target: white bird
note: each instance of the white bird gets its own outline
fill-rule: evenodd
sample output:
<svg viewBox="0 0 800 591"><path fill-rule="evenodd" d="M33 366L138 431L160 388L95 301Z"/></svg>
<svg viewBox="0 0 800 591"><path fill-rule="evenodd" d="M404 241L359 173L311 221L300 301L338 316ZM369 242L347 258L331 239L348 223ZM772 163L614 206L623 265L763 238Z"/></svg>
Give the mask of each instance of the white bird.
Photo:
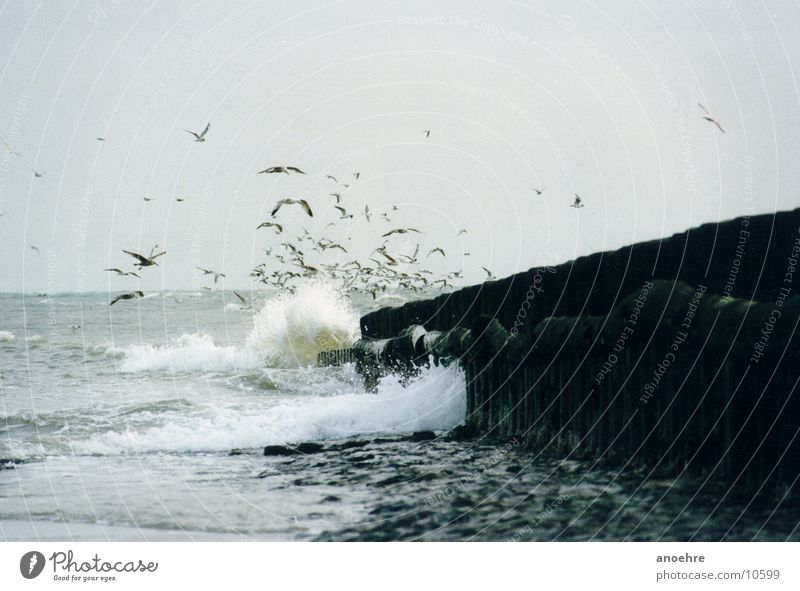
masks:
<svg viewBox="0 0 800 591"><path fill-rule="evenodd" d="M209 122L203 131L199 134L189 130L183 130L191 134L197 139L193 140L196 142L204 142L205 140L205 136L209 130L210 126L210 122Z"/></svg>
<svg viewBox="0 0 800 591"><path fill-rule="evenodd" d="M722 133L726 133L725 132L720 123L716 119L712 117L708 110L700 103L698 102L698 106L702 109L705 114L702 118L714 124Z"/></svg>
<svg viewBox="0 0 800 591"><path fill-rule="evenodd" d="M114 272L119 276L134 276L138 278L140 278L140 277L137 273L133 272L127 272L123 271L118 268L108 268L102 270L110 272Z"/></svg>
<svg viewBox="0 0 800 591"><path fill-rule="evenodd" d="M11 146L5 141L3 141L6 151L7 154L11 155L15 155L21 157L22 157L22 154L18 152L13 150Z"/></svg>
<svg viewBox="0 0 800 591"><path fill-rule="evenodd" d="M141 269L142 268L148 266L158 265L155 259L166 254L166 251L156 254L152 254L157 246L150 253L149 257L145 257L145 256L135 252L129 251L123 249L123 252L135 258L138 262L133 264Z"/></svg>
<svg viewBox="0 0 800 591"><path fill-rule="evenodd" d="M299 174L306 174L305 172L296 167L290 166L272 166L258 172L258 174L267 174L284 173L288 175L291 171Z"/></svg>
<svg viewBox="0 0 800 591"><path fill-rule="evenodd" d="M347 211L342 207L338 206L334 206L334 208L338 210L340 213L340 218L338 219L350 219L354 217L353 214L347 214Z"/></svg>
<svg viewBox="0 0 800 591"><path fill-rule="evenodd" d="M313 213L307 201L303 199L298 199L287 198L277 201L271 213L271 217L275 217L280 208L284 205L300 205L309 217L313 217Z"/></svg>
<svg viewBox="0 0 800 591"><path fill-rule="evenodd" d="M113 305L117 302L121 300L126 300L138 298L142 298L144 295L142 291L135 291L128 293L122 294L118 296L110 302L109 306Z"/></svg>
<svg viewBox="0 0 800 591"><path fill-rule="evenodd" d="M414 228L399 228L390 231L382 235L384 238L394 234L405 234L411 232L422 234L422 232Z"/></svg>

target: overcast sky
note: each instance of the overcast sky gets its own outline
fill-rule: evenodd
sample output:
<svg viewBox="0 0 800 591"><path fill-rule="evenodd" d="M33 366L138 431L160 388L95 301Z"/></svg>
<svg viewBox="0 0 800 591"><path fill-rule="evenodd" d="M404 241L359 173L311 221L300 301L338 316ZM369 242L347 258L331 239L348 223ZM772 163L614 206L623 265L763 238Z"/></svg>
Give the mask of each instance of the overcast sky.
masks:
<svg viewBox="0 0 800 591"><path fill-rule="evenodd" d="M800 54L800 8L796 2L701 1L508 2L422 1L125 2L92 0L85 2L5 2L0 11L0 136L23 157L0 151L0 291L67 291L198 288L197 265L226 272L228 288L248 288L250 268L265 259L262 250L282 240L269 230L255 230L279 197L307 197L315 213L313 221L292 210L278 214L290 237L307 229L345 241L353 257L331 252L324 261L364 259L391 227L413 226L426 233L418 239L395 238L390 247L395 253L441 246L448 255L426 260L438 273L463 268L465 284L484 279L483 265L499 276L676 232L706 222L800 206L800 91L795 70ZM398 204L392 224L357 216L326 229L339 215L329 194L338 190L325 173L351 185L342 200L356 214L367 204L377 215ZM156 244L167 250L160 267L143 270L143 280L111 277L103 267L133 268L123 249L148 252ZM257 175L262 168L286 164L301 167L308 175ZM722 124L725 134L700 117L702 102ZM206 142L196 144L184 129L200 131L211 121ZM570 208L575 191L584 198L585 208Z"/></svg>

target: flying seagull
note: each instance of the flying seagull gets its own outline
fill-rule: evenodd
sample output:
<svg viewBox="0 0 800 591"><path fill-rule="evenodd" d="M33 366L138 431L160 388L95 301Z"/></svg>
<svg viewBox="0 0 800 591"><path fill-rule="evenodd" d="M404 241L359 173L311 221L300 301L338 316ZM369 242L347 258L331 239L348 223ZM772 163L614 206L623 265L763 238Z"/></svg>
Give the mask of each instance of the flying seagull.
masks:
<svg viewBox="0 0 800 591"><path fill-rule="evenodd" d="M340 213L340 218L338 219L349 219L354 217L353 214L347 214L347 211L342 207L338 206L334 206L334 208L338 210Z"/></svg>
<svg viewBox="0 0 800 591"><path fill-rule="evenodd" d="M176 201L179 202L185 202L187 198L185 197L181 198L176 198Z"/></svg>
<svg viewBox="0 0 800 591"><path fill-rule="evenodd" d="M334 176L330 175L326 175L326 178L333 181L334 182L338 184L338 181Z"/></svg>
<svg viewBox="0 0 800 591"><path fill-rule="evenodd" d="M34 174L35 178L40 178L42 177L47 173L43 172L39 172L34 169L32 169L32 171Z"/></svg>
<svg viewBox="0 0 800 591"><path fill-rule="evenodd" d="M40 252L39 248L34 245L29 245L31 250L35 251L38 254L40 254Z"/></svg>
<svg viewBox="0 0 800 591"><path fill-rule="evenodd" d="M276 228L277 232L277 233L281 233L283 230L283 226L277 223L266 221L258 225L256 229L265 228Z"/></svg>
<svg viewBox="0 0 800 591"><path fill-rule="evenodd" d="M128 293L122 294L118 296L110 302L109 306L113 305L117 302L121 300L126 300L138 298L142 298L144 295L142 291L135 291Z"/></svg>
<svg viewBox="0 0 800 591"><path fill-rule="evenodd" d="M363 214L368 222L372 221L371 220L371 215L369 210L368 203L365 207L364 213Z"/></svg>
<svg viewBox="0 0 800 591"><path fill-rule="evenodd" d="M15 155L21 157L22 157L22 154L18 152L13 150L12 146L10 145L5 141L3 141L6 151L7 154L11 155Z"/></svg>
<svg viewBox="0 0 800 591"><path fill-rule="evenodd" d="M496 278L495 277L493 273L488 269L486 267L482 267L482 268L487 274L487 280L491 280Z"/></svg>
<svg viewBox="0 0 800 591"><path fill-rule="evenodd" d="M205 140L205 136L209 130L210 126L210 123L208 123L204 130L199 134L195 132L188 130L183 130L191 134L197 139L193 140L196 142L204 142Z"/></svg>
<svg viewBox="0 0 800 591"><path fill-rule="evenodd" d="M431 255L437 252L441 254L442 256L446 256L445 252L444 251L441 247L436 247L429 252L427 256L429 257Z"/></svg>
<svg viewBox="0 0 800 591"><path fill-rule="evenodd" d="M428 137L429 139L431 132L431 130L424 130L423 133L425 133L427 139Z"/></svg>
<svg viewBox="0 0 800 591"><path fill-rule="evenodd" d="M698 106L702 109L705 114L702 118L714 124L722 133L726 133L725 132L720 123L716 119L712 117L708 110L700 103L698 102Z"/></svg>
<svg viewBox="0 0 800 591"><path fill-rule="evenodd" d="M123 252L135 258L138 262L133 264L140 268L156 265L157 266L158 264L155 259L167 253L166 251L156 254L151 253L149 257L146 257L140 254L130 251L124 250L123 248Z"/></svg>
<svg viewBox="0 0 800 591"><path fill-rule="evenodd" d="M144 197L143 199L145 202L149 202L153 200L154 199L149 197Z"/></svg>
<svg viewBox="0 0 800 591"><path fill-rule="evenodd" d="M275 217L280 208L284 205L300 205L309 217L313 217L313 213L307 201L303 199L298 199L287 198L277 201L271 213L271 217Z"/></svg>
<svg viewBox="0 0 800 591"><path fill-rule="evenodd" d="M284 173L288 175L291 172L302 174L307 174L297 167L289 166L272 166L258 172L258 174L267 174Z"/></svg>
<svg viewBox="0 0 800 591"><path fill-rule="evenodd" d="M399 229L394 229L381 236L384 238L394 234L405 234L411 232L422 234L422 232L416 229L412 228L397 228Z"/></svg>
<svg viewBox="0 0 800 591"><path fill-rule="evenodd" d="M461 236L462 234L466 234L468 233L466 229L462 229L458 232L458 236Z"/></svg>
<svg viewBox="0 0 800 591"><path fill-rule="evenodd" d="M217 284L219 278L221 277L225 278L227 276L223 273L218 272L211 270L202 268L196 265L196 268L204 274L202 275L213 275L214 279L214 283Z"/></svg>
<svg viewBox="0 0 800 591"><path fill-rule="evenodd" d="M533 188L533 189L537 195L538 196L542 195L546 187L541 187L543 188Z"/></svg>
<svg viewBox="0 0 800 591"><path fill-rule="evenodd" d="M99 136L95 138L98 141L100 141L103 142L107 140L103 137Z"/></svg>
<svg viewBox="0 0 800 591"><path fill-rule="evenodd" d="M331 193L330 195L335 197L336 198L336 202L337 204L340 203L341 199L341 194L337 193Z"/></svg>
<svg viewBox="0 0 800 591"><path fill-rule="evenodd" d="M247 301L244 297L234 290L232 292L236 297L242 304L243 307L242 310L247 310L251 308L250 303L249 305Z"/></svg>
<svg viewBox="0 0 800 591"><path fill-rule="evenodd" d="M353 173L353 175L357 181L359 178L361 173L360 172L357 172Z"/></svg>
<svg viewBox="0 0 800 591"><path fill-rule="evenodd" d="M575 194L575 199L571 207L576 208L580 208L584 207L581 197L576 193Z"/></svg>
<svg viewBox="0 0 800 591"><path fill-rule="evenodd" d="M110 272L114 272L119 276L134 276L138 278L140 278L140 277L137 273L133 272L126 272L121 270L117 268L108 268L102 270Z"/></svg>

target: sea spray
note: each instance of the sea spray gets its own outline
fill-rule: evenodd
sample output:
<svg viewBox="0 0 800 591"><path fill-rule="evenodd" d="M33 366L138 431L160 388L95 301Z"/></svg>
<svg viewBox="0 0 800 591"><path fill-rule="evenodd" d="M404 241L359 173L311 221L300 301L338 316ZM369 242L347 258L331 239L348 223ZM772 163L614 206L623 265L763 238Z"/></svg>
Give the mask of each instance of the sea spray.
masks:
<svg viewBox="0 0 800 591"><path fill-rule="evenodd" d="M251 352L232 346L217 346L209 335L201 334L185 334L166 346L145 344L114 348L111 353L123 353L124 359L117 369L122 372L160 371L177 372L197 372L221 371L252 368L258 366L258 360Z"/></svg>
<svg viewBox="0 0 800 591"><path fill-rule="evenodd" d="M314 364L320 351L349 347L359 336L359 318L347 299L330 284L320 281L300 286L295 293L284 292L265 302L261 310L254 318L254 327L247 341L248 348L255 352L268 367L305 367Z"/></svg>
<svg viewBox="0 0 800 591"><path fill-rule="evenodd" d="M367 434L406 433L421 430L445 431L463 423L466 411L465 376L457 366L424 368L417 379L404 385L397 376L386 376L380 382L377 394L354 392L331 396L269 397L244 401L236 408L209 403L174 409L163 409L157 415L149 411L128 415L126 422L110 430L104 429L87 439L63 442L63 446L78 454L110 454L129 453L225 451L235 448L256 448L270 444L297 443L312 440L332 440Z"/></svg>

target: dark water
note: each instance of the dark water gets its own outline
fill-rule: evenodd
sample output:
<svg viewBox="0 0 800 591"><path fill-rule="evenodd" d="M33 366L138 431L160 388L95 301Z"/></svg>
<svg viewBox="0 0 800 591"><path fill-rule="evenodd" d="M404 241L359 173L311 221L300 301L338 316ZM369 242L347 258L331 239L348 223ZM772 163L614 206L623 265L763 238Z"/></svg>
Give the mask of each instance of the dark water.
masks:
<svg viewBox="0 0 800 591"><path fill-rule="evenodd" d="M0 297L0 459L0 539L158 540L798 540L798 499L773 490L757 495L731 491L697 477L649 477L640 468L604 466L588 458L563 460L522 449L518 442L451 441L441 436L464 420L464 377L454 368L432 368L407 385L391 377L380 383L377 395L366 392L352 367L319 368L296 362L314 355L315 347L354 337L358 316L374 305L371 301L332 302L330 293L316 289L290 297L261 294L251 309L241 309L230 293L167 293L109 308L106 294L67 294L37 298L10 293ZM313 441L324 444L322 452L264 458L262 446ZM430 429L441 435L435 440L409 441L407 434Z"/></svg>

